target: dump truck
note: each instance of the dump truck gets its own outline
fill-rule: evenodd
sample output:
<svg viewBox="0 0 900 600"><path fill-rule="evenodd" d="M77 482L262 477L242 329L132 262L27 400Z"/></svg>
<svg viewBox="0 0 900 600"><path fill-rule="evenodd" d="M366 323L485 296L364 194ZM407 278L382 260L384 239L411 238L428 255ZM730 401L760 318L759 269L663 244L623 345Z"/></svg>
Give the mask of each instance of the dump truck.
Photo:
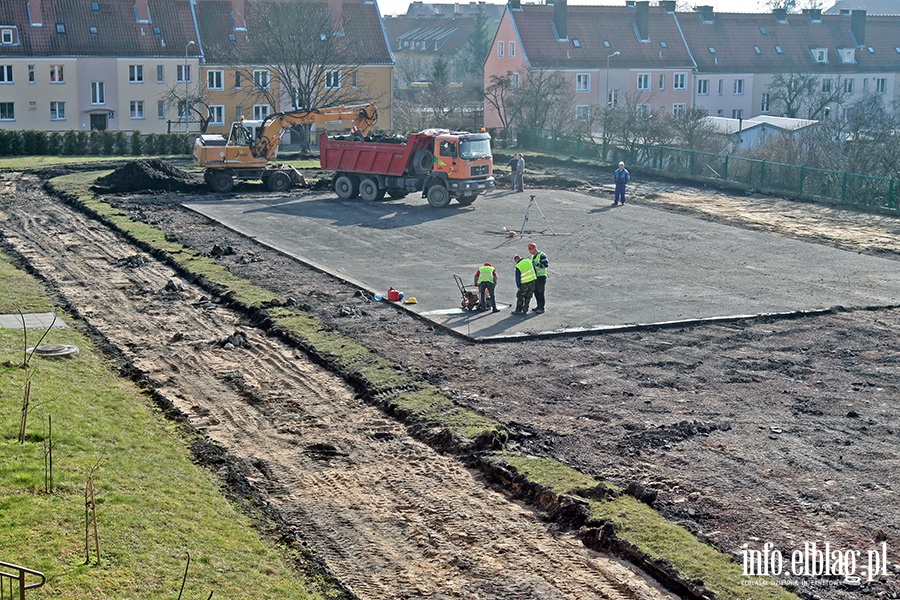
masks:
<svg viewBox="0 0 900 600"><path fill-rule="evenodd" d="M334 191L341 199L361 198L367 201L381 200L387 195L396 199L419 191L432 207L446 207L454 197L461 205L471 205L477 197L494 189L490 135L485 132L475 133L451 131L442 129L430 129L409 135L403 143L381 142L338 139L323 133L320 137L320 163L323 170L334 171L332 183Z"/></svg>
<svg viewBox="0 0 900 600"><path fill-rule="evenodd" d="M290 165L274 163L284 132L297 125L318 124L351 121L353 137L363 138L377 121L377 109L374 104L366 104L274 113L259 121L242 120L233 124L228 137L216 134L198 136L194 146L194 164L204 168L204 179L213 191L221 193L231 192L236 180L261 180L271 191L284 192L294 185L303 183L303 175Z"/></svg>

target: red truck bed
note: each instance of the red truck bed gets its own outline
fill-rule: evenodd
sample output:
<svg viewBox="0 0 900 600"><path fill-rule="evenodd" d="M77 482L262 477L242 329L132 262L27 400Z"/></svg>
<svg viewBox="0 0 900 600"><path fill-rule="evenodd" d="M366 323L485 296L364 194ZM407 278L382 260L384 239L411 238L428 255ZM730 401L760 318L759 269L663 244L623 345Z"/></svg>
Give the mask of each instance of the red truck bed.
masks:
<svg viewBox="0 0 900 600"><path fill-rule="evenodd" d="M399 176L405 174L413 153L419 149L428 146L430 138L419 134L411 134L404 144L333 140L324 133L320 137L320 163L322 169L327 170Z"/></svg>

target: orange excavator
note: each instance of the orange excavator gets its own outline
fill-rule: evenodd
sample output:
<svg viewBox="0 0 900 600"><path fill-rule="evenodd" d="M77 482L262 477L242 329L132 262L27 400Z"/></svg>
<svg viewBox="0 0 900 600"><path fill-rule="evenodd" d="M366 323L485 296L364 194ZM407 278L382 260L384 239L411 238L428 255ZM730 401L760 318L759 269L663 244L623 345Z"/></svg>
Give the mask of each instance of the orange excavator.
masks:
<svg viewBox="0 0 900 600"><path fill-rule="evenodd" d="M352 121L352 136L363 138L377 121L377 110L374 104L354 105L275 113L260 121L243 120L233 124L228 138L217 134L198 136L194 146L194 164L205 168L204 179L213 191L221 193L231 192L236 181L261 180L270 191L280 192L287 191L292 185L304 183L302 174L290 165L274 164L283 134L292 126Z"/></svg>

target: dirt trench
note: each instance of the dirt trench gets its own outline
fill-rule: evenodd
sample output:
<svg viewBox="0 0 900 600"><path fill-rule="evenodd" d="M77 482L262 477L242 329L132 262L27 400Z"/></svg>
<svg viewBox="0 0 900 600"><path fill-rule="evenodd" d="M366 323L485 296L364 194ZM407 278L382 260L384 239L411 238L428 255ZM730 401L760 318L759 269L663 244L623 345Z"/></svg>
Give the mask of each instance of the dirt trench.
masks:
<svg viewBox="0 0 900 600"><path fill-rule="evenodd" d="M358 399L344 382L313 364L306 356L257 330L239 316L180 281L170 269L117 237L112 231L46 196L34 176L9 173L0 176L0 186L11 192L0 199L0 224L4 243L30 263L83 319L113 345L199 430L234 456L243 468L243 480L281 516L353 595L360 598L567 598L654 599L671 597L617 560L586 550L572 533L554 530L529 509L510 501L485 485L478 474L410 437L403 427Z"/></svg>

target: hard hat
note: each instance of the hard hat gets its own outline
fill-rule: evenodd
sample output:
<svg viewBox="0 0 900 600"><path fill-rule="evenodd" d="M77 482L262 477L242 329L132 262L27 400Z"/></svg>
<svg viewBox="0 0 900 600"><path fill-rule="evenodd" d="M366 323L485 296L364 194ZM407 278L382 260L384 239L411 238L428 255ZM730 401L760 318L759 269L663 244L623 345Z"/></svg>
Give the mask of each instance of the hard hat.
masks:
<svg viewBox="0 0 900 600"><path fill-rule="evenodd" d="M417 304L417 299L414 297L410 297L406 300L406 304Z"/></svg>
<svg viewBox="0 0 900 600"><path fill-rule="evenodd" d="M536 244L532 243L529 243L527 247L529 250L536 249Z"/></svg>
<svg viewBox="0 0 900 600"><path fill-rule="evenodd" d="M491 267L492 265L491 263L487 262L482 266L486 266Z"/></svg>

